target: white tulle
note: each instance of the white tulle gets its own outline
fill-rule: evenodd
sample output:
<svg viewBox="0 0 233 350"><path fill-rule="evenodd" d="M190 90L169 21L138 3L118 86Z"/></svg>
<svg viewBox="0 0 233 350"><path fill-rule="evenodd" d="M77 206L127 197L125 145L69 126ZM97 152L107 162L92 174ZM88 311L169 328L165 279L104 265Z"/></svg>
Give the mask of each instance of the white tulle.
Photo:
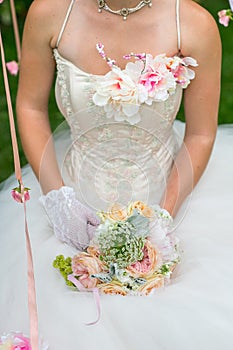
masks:
<svg viewBox="0 0 233 350"><path fill-rule="evenodd" d="M183 252L181 262L176 269L170 284L149 297L141 297L101 296L102 320L95 326L89 327L84 324L96 319L96 311L92 295L88 293L79 293L67 287L61 277L52 266L52 262L56 255L61 254L68 256L74 254L74 248L61 243L54 235L46 214L38 200L41 194L38 184L29 167L24 168L24 182L31 190L31 199L27 204L28 220L34 259L40 334L48 341L51 350L77 349L88 350L92 349L99 350L139 350L143 348L161 350L207 350L229 350L233 348L232 326L233 322L233 271L232 267L233 245L233 155L232 151L233 139L233 126L219 127L213 154L206 171L193 193L185 202L174 222ZM2 185L0 196L0 239L1 255L0 274L1 278L0 287L0 333L17 330L29 335L27 304L26 264L23 213L22 205L13 201L9 192L15 185L15 179L11 178ZM182 133L184 124L177 122L174 127ZM60 136L59 147L65 142L65 134Z"/></svg>
<svg viewBox="0 0 233 350"><path fill-rule="evenodd" d="M140 200L152 205L158 203L166 185L166 180L183 138L185 124L175 121L183 91L180 86L166 101L140 105L140 121L134 125L120 121L113 121L102 107L95 106L93 100L98 80L104 77L86 73L64 58L55 48L54 53L57 64L56 96L58 104L70 127L70 131L61 131L56 138L57 155L63 178L67 186L74 188L75 196L70 190L52 193L44 203L52 223L38 199L41 195L39 185L29 166L24 169L24 184L31 189L31 199L27 204L27 213L34 260L40 335L50 343L50 350L108 350L139 350L143 349L164 350L231 350L233 346L232 326L233 322L233 271L232 267L233 247L233 126L219 127L215 146L207 169L192 194L186 200L173 222L182 252L181 262L176 269L169 285L148 297L101 296L101 319L97 325L89 327L84 324L96 320L96 310L91 293L80 293L66 286L62 277L51 265L57 255L71 256L77 251L73 245L77 246L76 225L82 229L79 233L84 240L87 214L80 207L80 203L94 211L106 210L114 201L124 205L131 201ZM20 329L25 335L29 333L27 305L27 286L23 207L11 199L10 192L17 184L11 177L3 184L0 194L0 245L1 249L0 278L0 334ZM68 239L71 225L72 239ZM56 235L70 245L62 243Z"/></svg>

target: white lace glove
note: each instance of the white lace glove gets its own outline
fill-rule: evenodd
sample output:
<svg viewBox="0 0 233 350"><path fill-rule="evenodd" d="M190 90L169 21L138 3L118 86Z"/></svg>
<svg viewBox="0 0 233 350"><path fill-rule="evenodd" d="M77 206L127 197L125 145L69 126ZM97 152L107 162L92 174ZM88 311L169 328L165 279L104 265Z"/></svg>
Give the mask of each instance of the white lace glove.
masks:
<svg viewBox="0 0 233 350"><path fill-rule="evenodd" d="M57 238L63 242L73 246L80 250L85 249L88 245L94 234L96 227L100 224L100 220L91 209L90 209L77 200L74 190L66 185L57 190L53 190L46 194L41 196L39 200L43 205L53 227L54 233Z"/></svg>

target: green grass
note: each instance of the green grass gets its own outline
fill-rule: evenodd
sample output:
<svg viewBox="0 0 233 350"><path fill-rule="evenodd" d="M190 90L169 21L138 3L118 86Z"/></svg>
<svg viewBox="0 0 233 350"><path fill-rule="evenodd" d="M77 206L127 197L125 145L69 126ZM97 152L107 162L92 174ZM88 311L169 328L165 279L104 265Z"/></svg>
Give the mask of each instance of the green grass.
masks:
<svg viewBox="0 0 233 350"><path fill-rule="evenodd" d="M228 29L221 26L219 26L220 32L222 39L223 51L222 74L222 88L219 115L219 124L226 123L233 123L233 48L232 44L233 30L233 23L231 23ZM10 135L6 101L4 91L2 75L0 70L0 121L1 125L0 150L0 182L9 176L14 170ZM0 20L2 20L1 26L5 49L6 61L16 59L16 54L14 42L13 31L10 22L8 1L6 0L0 8ZM217 21L217 12L221 9L229 7L227 0L204 0L199 2L211 12ZM58 111L56 105L54 97L54 91L52 89L49 107L50 113L51 124L53 131L63 120L63 118ZM29 2L31 1L26 1L18 0L17 5L17 11L19 19L20 32L22 32L23 23ZM13 105L13 109L15 100L17 87L17 77L9 76L9 82L11 90ZM19 149L22 166L27 163L23 153L21 145L19 143ZM177 118L183 120L183 111L182 107Z"/></svg>

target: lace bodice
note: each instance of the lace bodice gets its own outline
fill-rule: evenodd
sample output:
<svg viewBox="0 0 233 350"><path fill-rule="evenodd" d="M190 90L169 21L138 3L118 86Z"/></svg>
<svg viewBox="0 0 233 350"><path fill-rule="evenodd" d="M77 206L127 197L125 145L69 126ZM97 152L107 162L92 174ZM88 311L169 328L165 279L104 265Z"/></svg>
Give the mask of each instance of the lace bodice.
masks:
<svg viewBox="0 0 233 350"><path fill-rule="evenodd" d="M173 128L173 123L179 109L183 90L194 77L194 73L187 66L196 64L192 58L168 57L164 55L153 56L144 54L134 55L136 63L127 63L125 71L118 68L114 61L108 58L103 50L103 44L97 44L97 49L101 55L109 64L111 69L106 75L95 75L85 72L64 57L59 52L58 47L65 25L63 25L54 53L57 66L56 95L57 104L68 123L71 133L71 144L63 158L62 167L63 176L67 185L74 186L79 200L95 209L107 209L112 202L119 202L122 206L133 200L141 200L150 204L158 202L164 190L169 172L178 149L178 143ZM64 23L66 23L74 2L72 1ZM178 32L178 42L181 36ZM124 57L130 58L131 54Z"/></svg>
<svg viewBox="0 0 233 350"><path fill-rule="evenodd" d="M154 203L159 200L178 147L172 126L180 105L182 93L182 88L178 86L175 92L166 101L154 103L150 106L144 104L140 106L141 121L133 125L126 121L117 121L107 118L106 113L103 108L94 104L93 97L96 90L96 84L104 77L86 73L64 58L63 58L55 48L54 53L57 65L56 97L59 108L69 124L71 132L72 144L65 155L63 171L75 187L80 199L96 209L108 207L114 200L124 204L131 200L139 199L149 203Z"/></svg>

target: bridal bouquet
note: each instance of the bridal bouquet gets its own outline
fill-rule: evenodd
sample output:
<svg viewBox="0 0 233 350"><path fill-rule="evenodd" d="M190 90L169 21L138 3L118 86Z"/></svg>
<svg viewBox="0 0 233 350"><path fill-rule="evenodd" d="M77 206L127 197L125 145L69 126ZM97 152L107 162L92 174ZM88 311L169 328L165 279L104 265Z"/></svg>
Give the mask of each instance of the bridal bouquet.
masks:
<svg viewBox="0 0 233 350"><path fill-rule="evenodd" d="M116 204L107 212L102 211L98 213L102 221L96 230L95 234L86 252L80 252L73 257L69 257L65 259L62 255L57 256L52 266L60 270L68 285L75 286L81 291L86 290L92 291L96 288L101 292L107 294L116 294L125 295L129 294L138 295L148 295L156 288L164 286L165 282L169 280L176 265L179 261L178 240L169 230L170 225L172 220L167 211L163 210L158 206L153 206L149 207L142 202L131 202L127 207L123 209Z"/></svg>

